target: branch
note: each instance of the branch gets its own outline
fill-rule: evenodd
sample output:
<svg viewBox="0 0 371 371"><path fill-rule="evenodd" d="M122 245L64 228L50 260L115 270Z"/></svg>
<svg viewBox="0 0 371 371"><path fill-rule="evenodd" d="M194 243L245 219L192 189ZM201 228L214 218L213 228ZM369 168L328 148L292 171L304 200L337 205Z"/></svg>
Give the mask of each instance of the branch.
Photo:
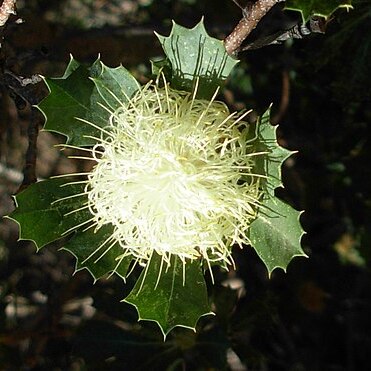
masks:
<svg viewBox="0 0 371 371"><path fill-rule="evenodd" d="M311 16L307 24L302 24L298 23L291 28L287 30L277 32L266 37L261 38L243 47L238 49L239 52L250 50L258 49L264 46L281 44L287 40L292 39L302 39L308 36L313 33L325 33L327 25L330 20L327 21L324 17Z"/></svg>
<svg viewBox="0 0 371 371"><path fill-rule="evenodd" d="M23 170L23 181L19 188L18 192L37 181L36 174L36 169L37 147L37 140L39 132L39 121L33 108L31 111L31 117L28 129L28 139L29 145L26 154L26 161Z"/></svg>
<svg viewBox="0 0 371 371"><path fill-rule="evenodd" d="M237 51L243 42L251 32L255 29L259 22L268 12L273 6L285 0L257 0L256 2L244 8L243 9L243 17L238 24L234 29L230 35L228 35L224 41L227 53L231 55Z"/></svg>
<svg viewBox="0 0 371 371"><path fill-rule="evenodd" d="M16 14L15 9L16 0L3 0L3 2L0 8L0 27L3 26L4 26L11 14Z"/></svg>

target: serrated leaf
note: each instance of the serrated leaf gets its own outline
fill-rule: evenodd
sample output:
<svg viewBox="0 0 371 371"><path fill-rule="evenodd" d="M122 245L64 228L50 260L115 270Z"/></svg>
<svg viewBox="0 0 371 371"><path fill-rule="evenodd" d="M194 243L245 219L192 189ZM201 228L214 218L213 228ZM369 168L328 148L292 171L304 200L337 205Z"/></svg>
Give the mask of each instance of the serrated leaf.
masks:
<svg viewBox="0 0 371 371"><path fill-rule="evenodd" d="M304 22L308 20L310 16L321 16L327 18L332 14L339 8L352 9L351 0L325 0L327 1L319 0L287 0L286 2L285 9L293 10L301 12Z"/></svg>
<svg viewBox="0 0 371 371"><path fill-rule="evenodd" d="M96 137L100 135L100 131L95 127L78 119L91 122L99 127L107 126L110 114L102 105L113 111L128 100L139 87L135 79L124 67L108 68L99 59L89 68L80 64L72 58L62 78L50 78L44 79L51 93L38 105L46 118L45 130L56 132L67 136L67 144L78 146L89 146L95 144L95 140L89 137Z"/></svg>
<svg viewBox="0 0 371 371"><path fill-rule="evenodd" d="M20 225L20 239L34 241L38 249L58 239L76 226L87 222L91 217L90 212L85 209L68 215L71 211L76 210L83 206L86 200L85 196L66 199L60 202L54 202L60 199L76 194L82 193L84 186L80 184L68 184L66 179L57 178L43 181L33 184L14 197L18 208L8 216Z"/></svg>
<svg viewBox="0 0 371 371"><path fill-rule="evenodd" d="M85 123L76 120L77 117L84 119L87 115L90 108L90 98L94 89L94 84L89 78L89 71L87 67L82 66L72 58L64 74L61 78L46 78L45 81L50 91L50 93L38 106L46 118L45 130L56 132L67 136L67 143L78 146L83 145L89 145L92 141L86 139L84 135L96 135L100 133L97 130Z"/></svg>
<svg viewBox="0 0 371 371"><path fill-rule="evenodd" d="M64 245L63 249L68 251L76 257L76 271L86 268L96 280L109 273L114 272L124 279L127 273L128 268L132 260L131 256L122 257L123 249L118 243L112 245L112 241L105 243L113 233L113 226L107 225L102 227L97 231L93 228L83 231L77 231L68 242Z"/></svg>
<svg viewBox="0 0 371 371"><path fill-rule="evenodd" d="M210 37L207 33L202 19L194 28L190 29L180 26L174 22L172 30L169 36L165 37L157 34L172 69L172 78L171 83L172 87L179 90L192 91L197 77L199 78L199 82L198 97L209 98L228 76L233 67L239 62L227 54L223 42L220 40Z"/></svg>
<svg viewBox="0 0 371 371"><path fill-rule="evenodd" d="M270 109L268 109L258 121L257 134L257 139L254 144L255 148L254 152L265 152L267 155L257 156L256 158L254 172L261 175L267 176L267 179L263 179L261 184L264 192L273 197L275 188L283 186L281 178L281 168L284 161L295 152L287 150L279 145L276 138L276 131L279 126L272 126L269 121L270 113Z"/></svg>
<svg viewBox="0 0 371 371"><path fill-rule="evenodd" d="M155 321L160 327L164 337L176 326L186 327L194 330L199 318L204 315L211 314L207 294L206 286L202 272L201 266L198 261L189 261L184 265L178 257L172 256L171 261L171 265L167 268L166 263L162 264L162 257L154 252L149 262L137 282L132 291L124 300L137 308L140 320L146 320ZM182 281L185 276L185 282Z"/></svg>
<svg viewBox="0 0 371 371"><path fill-rule="evenodd" d="M92 73L92 78L96 86L98 93L102 97L104 106L111 109L113 111L120 107L123 103L127 103L136 91L140 88L139 84L126 68L121 65L115 68L106 67L102 62L99 61L100 67L100 74Z"/></svg>
<svg viewBox="0 0 371 371"><path fill-rule="evenodd" d="M263 200L260 208L257 217L250 226L249 237L252 245L266 266L270 275L275 268L281 268L285 271L290 261L296 256L306 256L300 245L301 238L304 233L299 220L301 213L297 211L282 201L275 197L268 197Z"/></svg>

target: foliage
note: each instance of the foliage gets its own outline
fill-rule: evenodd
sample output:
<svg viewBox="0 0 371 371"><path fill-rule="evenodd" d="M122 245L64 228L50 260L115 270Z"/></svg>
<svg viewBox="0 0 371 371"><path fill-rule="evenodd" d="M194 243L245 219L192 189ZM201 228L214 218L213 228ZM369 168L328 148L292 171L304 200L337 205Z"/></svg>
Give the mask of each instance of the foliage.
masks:
<svg viewBox="0 0 371 371"><path fill-rule="evenodd" d="M198 96L204 98L211 98L216 89L228 76L232 69L238 62L226 53L223 42L214 38L209 37L205 29L202 19L192 30L180 26L174 23L171 33L168 37L158 36L167 58L162 64L168 66L171 72L170 80L173 87L179 90L184 90L191 91L196 76L199 80Z"/></svg>
<svg viewBox="0 0 371 371"><path fill-rule="evenodd" d="M285 9L291 10L300 11L303 17L303 21L307 21L310 16L319 16L327 18L329 17L339 8L352 9L351 0L329 0L325 1L317 0L306 1L300 0L287 0L285 3Z"/></svg>
<svg viewBox="0 0 371 371"><path fill-rule="evenodd" d="M368 70L370 56L369 40L370 1L356 0L352 11L335 11L324 35L311 35L302 39L239 54L240 63L233 69L228 82L218 99L225 99L233 109L254 107L260 115L273 102L271 113L272 121L281 123L275 134L280 145L299 151L284 163L282 171L284 187L274 192L299 210L307 210L300 218L307 233L301 241L311 259L296 259L284 273L276 269L268 280L265 268L254 249L234 250L236 270L227 272L212 268L215 282L212 286L207 271L208 297L216 316L201 317L197 325L197 333L178 327L169 332L165 343L156 323L146 321L137 322L136 307L121 301L130 294L141 273L141 267L136 267L124 283L120 276L112 275L109 280L99 278L109 270L88 260L84 263L100 269L93 272L95 285L86 269L73 274L75 257L57 249L69 242L80 245L79 237L66 237L43 248L35 256L33 242L17 241L18 233L15 223L2 219L0 226L0 322L1 329L0 363L4 369L145 370L167 370L182 369L199 370L262 369L285 370L295 369L318 370L368 369L370 349L371 259L370 140L370 95L371 75ZM145 4L130 22L126 16L126 8L122 8L120 28L76 30L60 10L69 11L66 1L18 0L17 6L24 23L8 29L2 44L11 50L12 64L6 67L25 76L38 73L48 76L61 76L68 53L73 50L74 57L90 65L100 50L103 60L112 67L122 62L141 83L148 66L135 63L161 54L153 40L153 28L166 35L172 17L186 26L194 25L204 13L207 29L220 38L239 20L240 11L231 0L195 1L189 6L186 0L125 2L125 6L132 3ZM18 120L11 100L1 89L0 152L0 215L8 213L13 209L9 195L17 192L20 181L13 183L7 179L2 166L21 170L24 162L26 128L31 120L28 109L19 111ZM82 171L81 161L66 160L61 152L48 150L56 141L47 133L41 133L38 141L39 153L38 174L42 179L72 169ZM96 6L87 21L95 20L97 14L108 25L119 16L108 13L111 2L90 1ZM282 30L287 29L279 21L280 6L268 21L261 23L261 29L269 34L271 26ZM287 81L289 102L286 110L281 104ZM67 26L50 25L53 3L56 9L52 17ZM360 265L350 256L357 251L365 265ZM90 250L77 258L81 263ZM75 16L84 17L84 12L78 11Z"/></svg>
<svg viewBox="0 0 371 371"><path fill-rule="evenodd" d="M16 196L17 210L9 216L20 224L20 238L32 240L37 244L38 249L60 237L69 236L69 241L63 246L77 258L76 269L87 268L96 279L112 271L125 278L131 260L136 257L119 250L119 244L109 242L115 234L110 225L93 229L88 226L93 217L86 206L87 196L85 182L62 177L37 183ZM96 143L101 131L105 135L109 135L107 126L110 119L106 116L128 103L140 86L124 67L111 69L98 60L87 69L72 58L62 78L46 80L51 93L39 106L47 118L45 129L63 134L67 137L67 145L85 147ZM298 220L300 214L287 205L275 198L274 189L282 185L280 165L292 153L280 147L276 141L275 130L269 123L269 110L256 125L256 136L249 139L252 154L256 153L255 175L261 176L262 203L257 210L256 220L251 224L249 239L268 268L269 274L277 267L285 269L294 256L305 256L299 244L303 233ZM176 254L164 263L164 257L153 254L132 292L125 300L136 306L140 319L157 321L165 336L176 325L195 329L198 318L210 312L200 261L182 261ZM208 96L228 75L236 61L226 54L221 42L208 36L201 21L196 27L190 30L175 24L169 38L159 37L168 59L163 65L170 73L170 84L177 89L192 91L195 83L201 85L196 91L203 97ZM41 212L44 221L41 225L36 223Z"/></svg>
<svg viewBox="0 0 371 371"><path fill-rule="evenodd" d="M138 86L135 80L125 68L121 66L114 69L110 69L105 66L98 60L88 69L80 64L72 58L63 76L57 79L45 79L51 93L47 100L40 103L39 107L46 117L45 130L53 131L59 133L63 133L67 138L67 143L76 146L84 146L94 144L93 140L86 136L98 136L99 130L93 128L80 120L92 120L97 126L105 126L109 118L108 112L101 107L100 103L113 109L112 105L118 106L118 104L111 94L107 93L107 86L121 101L126 102L133 94L137 90ZM123 95L121 91L121 86L125 86L125 94Z"/></svg>

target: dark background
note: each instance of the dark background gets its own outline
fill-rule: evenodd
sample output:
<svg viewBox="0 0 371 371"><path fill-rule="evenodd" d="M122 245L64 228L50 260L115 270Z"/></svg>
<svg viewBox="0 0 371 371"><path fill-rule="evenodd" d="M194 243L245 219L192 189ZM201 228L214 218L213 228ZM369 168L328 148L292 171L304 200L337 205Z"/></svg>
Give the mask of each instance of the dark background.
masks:
<svg viewBox="0 0 371 371"><path fill-rule="evenodd" d="M197 334L180 328L173 331L164 344L157 325L147 322L137 323L136 311L121 301L129 291L122 281L115 277L95 283L85 270L73 275L74 258L54 244L36 254L34 245L26 241L17 242L18 234L17 225L6 218L0 220L0 370L329 370L367 370L371 348L371 281L370 277L371 241L371 157L370 134L371 112L371 5L369 1L354 1L354 10L348 13L340 10L329 24L325 35L313 34L306 38L239 54L240 60L222 94L231 109L253 108L259 115L273 102L272 120L279 124L280 145L299 152L284 163L283 174L286 188L277 194L298 210L306 210L301 219L306 234L301 242L310 259L296 258L291 262L286 273L277 269L269 280L263 264L252 250L235 251L236 272L216 273L216 285L208 287L216 316L201 318ZM172 19L184 26L193 27L204 14L207 31L215 37L224 38L239 20L241 13L232 1L216 0L139 1L69 0L18 0L18 14L25 22L17 25L12 17L4 29L0 63L0 216L8 214L14 207L11 197L21 187L25 165L34 158L32 151L27 153L28 143L43 118L30 108L46 94L43 83L20 89L12 75L28 77L34 74L60 77L69 59L69 53L82 62L93 62L99 52L103 62L109 66L124 65L143 83L149 75L149 59L163 55L153 30L168 35ZM37 178L44 178L59 172L75 171L78 165L62 156L53 146L57 141L50 133L40 131L38 141ZM249 41L286 28L301 17L298 13L288 12L284 17L278 6L265 19ZM238 289L225 287L228 282Z"/></svg>

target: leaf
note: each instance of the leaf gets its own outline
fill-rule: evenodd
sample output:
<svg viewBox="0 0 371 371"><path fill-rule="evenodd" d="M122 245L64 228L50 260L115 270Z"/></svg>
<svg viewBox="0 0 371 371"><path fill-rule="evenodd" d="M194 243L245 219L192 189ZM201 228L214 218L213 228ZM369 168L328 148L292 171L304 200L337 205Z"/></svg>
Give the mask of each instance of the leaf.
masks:
<svg viewBox="0 0 371 371"><path fill-rule="evenodd" d="M197 261L189 261L184 265L178 257L172 256L171 261L171 265L167 268L166 263L162 264L162 257L154 252L151 259L142 273L130 294L123 301L134 305L137 309L140 320L146 320L155 321L160 327L165 338L174 327L179 326L195 330L195 327L199 318L204 315L211 314L208 302L206 286L202 272L200 263ZM183 277L185 277L185 281L183 285Z"/></svg>
<svg viewBox="0 0 371 371"><path fill-rule="evenodd" d="M172 70L172 78L171 83L172 87L179 90L192 91L197 77L199 78L198 97L209 98L228 76L233 67L239 62L227 54L223 42L208 35L204 26L203 19L202 19L194 28L190 29L180 26L173 22L173 27L170 35L166 37L156 34L160 41ZM159 66L155 64L155 69Z"/></svg>
<svg viewBox="0 0 371 371"><path fill-rule="evenodd" d="M258 121L257 126L257 139L253 144L255 148L254 152L262 152L267 154L256 157L256 164L253 172L268 177L262 180L262 188L264 192L263 199L256 218L250 226L249 237L252 245L266 266L270 275L275 268L279 267L286 271L287 266L293 257L298 256L306 256L301 247L300 243L301 237L304 232L300 224L299 217L301 213L296 211L290 206L275 197L275 188L283 186L281 178L281 168L282 164L293 152L279 146L276 137L276 131L278 126L272 126L269 121L270 109L268 109Z"/></svg>
<svg viewBox="0 0 371 371"><path fill-rule="evenodd" d="M255 148L254 152L266 152L267 155L257 156L255 160L255 167L253 172L262 175L267 176L267 179L262 181L263 191L273 197L274 195L274 190L278 187L283 187L281 176L281 167L284 161L295 152L287 150L279 145L276 138L276 131L279 126L272 126L269 121L270 113L270 109L268 109L258 121L257 134L257 139L254 144Z"/></svg>
<svg viewBox="0 0 371 371"><path fill-rule="evenodd" d="M77 194L81 194L84 190L84 185L78 184L67 184L67 179L56 178L39 182L32 185L15 197L17 208L9 217L20 225L20 239L34 241L38 250L47 244L61 238L68 231L72 232L74 227L91 219L91 213L86 209L66 215L70 212L85 206L86 197L82 196L64 199L60 202L54 202L60 199ZM109 244L96 251L112 233L112 226L104 226L97 231L92 228L84 230L89 223L85 223L82 230L77 230L70 240L66 242L63 248L73 254L77 258L76 270L87 268L96 281L107 273L114 272L124 279L132 257L122 257L123 251L119 244L113 245Z"/></svg>
<svg viewBox="0 0 371 371"><path fill-rule="evenodd" d="M300 245L300 241L304 232L300 224L299 219L301 212L296 211L292 207L275 197L266 197L263 201L258 213L257 217L250 226L249 234L249 238L253 247L266 266L270 275L275 268L281 268L285 271L290 261L296 256L302 256L307 257Z"/></svg>
<svg viewBox="0 0 371 371"><path fill-rule="evenodd" d="M86 118L90 107L90 98L94 89L94 83L89 78L89 70L81 65L72 58L64 74L61 78L46 78L45 81L50 91L50 93L38 106L46 118L45 130L56 132L67 136L67 143L79 146L90 144L91 140L86 140L85 135L97 135L99 132L87 124L76 120L76 117L82 118Z"/></svg>
<svg viewBox="0 0 371 371"><path fill-rule="evenodd" d="M126 68L121 65L115 68L109 68L99 61L100 67L100 71L97 75L93 74L92 80L94 81L97 90L103 101L105 106L113 111L120 107L123 103L127 103L129 100L140 87L139 83L135 79Z"/></svg>
<svg viewBox="0 0 371 371"><path fill-rule="evenodd" d="M290 0L286 1L285 9L298 11L302 13L303 21L304 23L308 20L310 16L321 16L327 18L339 8L352 9L351 0Z"/></svg>
<svg viewBox="0 0 371 371"><path fill-rule="evenodd" d="M64 245L63 249L68 251L76 257L76 266L75 270L78 271L85 268L89 271L95 280L97 280L108 273L114 272L124 279L127 273L128 268L132 260L131 256L122 257L123 248L117 243L112 246L112 243L108 243L102 246L102 244L113 234L113 227L110 225L105 225L95 232L95 228L91 228L85 231L77 231L69 241Z"/></svg>
<svg viewBox="0 0 371 371"><path fill-rule="evenodd" d="M66 136L68 145L85 146L94 145L96 141L89 137L96 137L100 135L100 130L78 119L86 120L99 127L107 127L110 114L102 105L113 111L127 101L139 87L133 76L122 66L113 69L106 66L98 59L90 68L81 65L71 57L70 62L63 76L59 78L48 78L44 80L51 92L37 107L42 111L46 118L45 130L56 132Z"/></svg>
<svg viewBox="0 0 371 371"><path fill-rule="evenodd" d="M88 219L91 219L91 213L85 209L68 215L66 214L83 206L86 199L84 196L71 198L58 202L54 202L60 199L76 194L81 194L85 185L77 184L67 184L68 180L59 178L47 180L38 182L30 186L14 197L15 198L17 209L9 215L9 218L17 222L20 228L20 240L30 240L35 243L38 250L49 243L59 239L70 230L83 223L86 227Z"/></svg>

